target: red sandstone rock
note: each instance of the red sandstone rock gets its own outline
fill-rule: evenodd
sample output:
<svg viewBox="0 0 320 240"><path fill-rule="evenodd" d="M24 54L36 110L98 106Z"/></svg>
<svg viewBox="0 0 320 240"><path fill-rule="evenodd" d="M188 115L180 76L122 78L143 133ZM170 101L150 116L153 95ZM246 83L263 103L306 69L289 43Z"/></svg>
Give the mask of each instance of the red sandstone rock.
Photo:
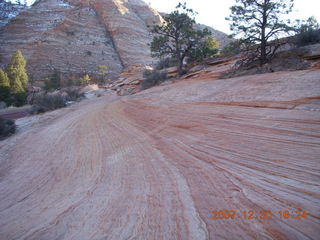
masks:
<svg viewBox="0 0 320 240"><path fill-rule="evenodd" d="M155 87L131 96L121 98L113 95L89 101L84 101L77 105L46 114L31 129L23 131L0 144L0 239L12 240L21 239L35 240L42 239L190 239L286 239L295 240L319 238L320 174L320 96L320 70L304 70L272 73L219 80L205 75L164 86ZM255 211L255 217L261 211L271 210L274 216L269 220L237 218L233 219L210 219L213 210ZM307 219L280 219L278 212L282 211L307 211Z"/></svg>
<svg viewBox="0 0 320 240"><path fill-rule="evenodd" d="M97 75L99 65L107 65L110 70L108 77L114 79L127 67L138 64L147 65L157 61L151 58L149 43L152 38L147 27L164 21L159 13L142 0L40 0L33 7L23 12L15 18L0 31L0 67L6 65L14 51L20 49L28 61L28 70L31 79L40 82L53 73L55 69L61 72L66 79L68 75L75 75L80 76L85 73ZM213 30L213 34L225 45L229 41L226 34Z"/></svg>
<svg viewBox="0 0 320 240"><path fill-rule="evenodd" d="M32 79L42 80L56 69L65 74L80 74L86 72L90 74L97 74L99 65L107 65L110 70L109 77L116 77L125 67L135 64L144 64L153 62L148 44L152 38L148 31L148 25L155 23L160 23L161 17L156 11L140 0L123 1L119 0L97 0L93 1L77 0L42 0L31 8L22 13L3 28L0 34L0 64L6 64L15 50L20 49L28 61L28 71Z"/></svg>

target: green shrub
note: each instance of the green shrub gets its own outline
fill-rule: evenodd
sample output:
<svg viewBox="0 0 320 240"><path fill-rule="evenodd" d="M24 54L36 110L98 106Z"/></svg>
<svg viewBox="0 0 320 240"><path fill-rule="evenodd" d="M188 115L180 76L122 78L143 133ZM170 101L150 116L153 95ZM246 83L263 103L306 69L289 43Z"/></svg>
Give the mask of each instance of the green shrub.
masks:
<svg viewBox="0 0 320 240"><path fill-rule="evenodd" d="M177 65L178 61L176 59L169 57L165 57L167 58L163 58L157 63L155 68L158 70L161 70L167 68L173 67Z"/></svg>
<svg viewBox="0 0 320 240"><path fill-rule="evenodd" d="M318 43L320 42L320 30L315 30L309 29L308 31L304 31L297 35L296 38L296 44L299 46L303 46Z"/></svg>
<svg viewBox="0 0 320 240"><path fill-rule="evenodd" d="M0 139L1 139L15 133L16 129L16 126L14 120L8 119L0 118Z"/></svg>
<svg viewBox="0 0 320 240"><path fill-rule="evenodd" d="M66 100L69 101L76 101L80 99L80 98L84 98L84 93L80 93L79 88L68 88L64 91L67 93Z"/></svg>
<svg viewBox="0 0 320 240"><path fill-rule="evenodd" d="M45 87L43 87L47 90L54 90L60 88L61 86L60 81L61 83L61 75L59 71L55 70L55 71L52 76L46 78L45 81Z"/></svg>
<svg viewBox="0 0 320 240"><path fill-rule="evenodd" d="M242 45L241 41L237 40L232 42L227 45L222 49L221 54L225 56L231 56L239 54L241 51L241 45Z"/></svg>
<svg viewBox="0 0 320 240"><path fill-rule="evenodd" d="M320 42L320 26L316 19L314 17L310 17L307 21L302 21L303 23L301 24L298 20L298 25L296 28L297 35L296 36L296 42L295 40L296 45L301 46L303 46L318 43Z"/></svg>
<svg viewBox="0 0 320 240"><path fill-rule="evenodd" d="M100 77L100 82L103 83L105 82L105 79L107 75L109 72L109 67L105 65L100 65L98 68L98 74Z"/></svg>
<svg viewBox="0 0 320 240"><path fill-rule="evenodd" d="M25 105L27 102L27 96L28 96L27 92L22 92L20 93L16 93L11 95L11 99L12 99L11 101L14 106L19 107Z"/></svg>
<svg viewBox="0 0 320 240"><path fill-rule="evenodd" d="M163 72L155 70L146 70L143 74L144 80L143 80L141 85L142 89L146 89L151 87L154 86L158 85L162 82L166 80L168 78L166 72Z"/></svg>
<svg viewBox="0 0 320 240"><path fill-rule="evenodd" d="M89 75L87 74L86 74L81 78L80 79L80 84L83 85L88 85L89 84L91 80Z"/></svg>
<svg viewBox="0 0 320 240"><path fill-rule="evenodd" d="M6 103L7 105L11 105L11 100L10 87L2 86L0 86L0 102L2 101Z"/></svg>
<svg viewBox="0 0 320 240"><path fill-rule="evenodd" d="M67 81L67 86L71 87L72 86L79 86L81 85L80 80L78 77L73 76L69 76L69 77Z"/></svg>
<svg viewBox="0 0 320 240"><path fill-rule="evenodd" d="M188 61L189 63L194 62L202 62L207 58L212 57L217 54L218 54L219 50L220 43L214 37L210 37L200 42L196 47L191 49L189 55Z"/></svg>
<svg viewBox="0 0 320 240"><path fill-rule="evenodd" d="M43 94L36 96L35 97L33 101L34 105L35 105L41 108L41 111L47 111L65 107L66 105L66 97L61 95L62 94L51 94L45 93L47 94Z"/></svg>

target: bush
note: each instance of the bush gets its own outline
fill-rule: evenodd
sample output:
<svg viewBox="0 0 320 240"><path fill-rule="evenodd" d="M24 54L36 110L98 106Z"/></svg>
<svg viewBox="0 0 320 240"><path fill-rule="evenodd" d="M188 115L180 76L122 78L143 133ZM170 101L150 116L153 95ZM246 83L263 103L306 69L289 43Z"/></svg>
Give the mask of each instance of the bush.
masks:
<svg viewBox="0 0 320 240"><path fill-rule="evenodd" d="M60 83L61 79L61 74L56 69L52 76L45 79L45 87L43 87L47 90L53 90L57 89L61 87Z"/></svg>
<svg viewBox="0 0 320 240"><path fill-rule="evenodd" d="M0 85L0 102L2 101L6 103L8 107L9 106L12 105L18 107L25 105L27 102L27 94L26 92L22 92L13 94L12 95L9 87L1 87Z"/></svg>
<svg viewBox="0 0 320 240"><path fill-rule="evenodd" d="M241 41L237 40L232 42L227 45L222 49L221 54L225 56L231 56L239 54L241 51L241 45L242 45Z"/></svg>
<svg viewBox="0 0 320 240"><path fill-rule="evenodd" d="M83 98L85 96L84 93L80 93L79 88L68 88L64 91L67 93L66 100L69 101L76 101L80 98Z"/></svg>
<svg viewBox="0 0 320 240"><path fill-rule="evenodd" d="M154 86L158 85L162 82L168 78L166 72L164 72L153 70L146 70L143 74L144 79L142 82L142 89L146 89L151 87Z"/></svg>
<svg viewBox="0 0 320 240"><path fill-rule="evenodd" d="M35 97L33 101L34 105L38 107L34 107L34 110L39 109L36 111L32 112L33 114L41 112L43 112L56 109L65 107L66 105L66 97L61 95L62 94L52 94L48 93L50 94L43 94L36 96Z"/></svg>
<svg viewBox="0 0 320 240"><path fill-rule="evenodd" d="M80 80L80 79L74 76L70 76L67 81L67 86L79 86L81 85Z"/></svg>
<svg viewBox="0 0 320 240"><path fill-rule="evenodd" d="M167 68L173 67L177 65L177 60L173 58L169 57L168 57L161 59L157 64L155 68L158 70L161 70Z"/></svg>
<svg viewBox="0 0 320 240"><path fill-rule="evenodd" d="M2 101L6 103L8 105L12 104L11 103L11 100L10 87L4 86L0 86L0 102Z"/></svg>
<svg viewBox="0 0 320 240"><path fill-rule="evenodd" d="M20 107L26 104L27 102L27 95L29 95L25 92L21 92L21 93L12 94L11 96L12 100L12 104L17 107Z"/></svg>
<svg viewBox="0 0 320 240"><path fill-rule="evenodd" d="M83 85L88 85L89 84L91 80L89 75L87 74L84 75L84 76L80 78L80 84Z"/></svg>
<svg viewBox="0 0 320 240"><path fill-rule="evenodd" d="M15 133L16 130L16 126L14 120L8 119L6 119L0 118L0 139L1 139Z"/></svg>
<svg viewBox="0 0 320 240"><path fill-rule="evenodd" d="M191 49L189 55L188 61L189 63L196 62L202 62L207 58L212 57L218 54L219 50L220 43L213 37L209 37L209 38L199 43L197 47Z"/></svg>
<svg viewBox="0 0 320 240"><path fill-rule="evenodd" d="M302 21L302 24L298 19L297 23L297 27L296 25L295 30L297 32L296 39L296 45L301 46L303 46L313 44L320 42L320 25L317 21L315 17L311 17L306 20L307 21Z"/></svg>
<svg viewBox="0 0 320 240"><path fill-rule="evenodd" d="M303 46L318 43L320 42L320 30L316 30L311 29L302 32L296 36L296 44L299 46Z"/></svg>

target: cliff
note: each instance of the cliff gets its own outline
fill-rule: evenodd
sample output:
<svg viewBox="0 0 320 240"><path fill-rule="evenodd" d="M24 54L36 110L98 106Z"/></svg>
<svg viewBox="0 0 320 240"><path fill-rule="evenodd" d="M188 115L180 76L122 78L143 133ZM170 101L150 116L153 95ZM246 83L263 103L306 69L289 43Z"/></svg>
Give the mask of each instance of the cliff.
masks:
<svg viewBox="0 0 320 240"><path fill-rule="evenodd" d="M116 78L126 68L133 65L143 65L152 64L155 60L151 56L148 44L152 39L148 26L161 23L162 19L161 15L142 0L39 0L30 8L23 11L0 29L0 67L5 67L14 51L21 50L28 62L28 71L31 81L39 85L47 77L53 74L56 69L66 78L71 75L78 76L85 74L97 75L99 65L105 65L109 67L108 78ZM219 32L218 40L222 41L224 34Z"/></svg>
<svg viewBox="0 0 320 240"><path fill-rule="evenodd" d="M41 80L51 74L55 69L59 70L62 74L97 73L99 65L107 65L110 70L110 77L115 77L127 66L133 64L146 64L152 62L148 45L151 38L148 32L148 24L159 23L161 18L159 14L142 1L138 0L130 0L126 1L114 0L77 1L73 0L64 1L60 0L42 0L34 4L32 8L19 14L0 30L0 65L4 66L9 60L15 50L20 49L28 61L28 71L32 80Z"/></svg>
<svg viewBox="0 0 320 240"><path fill-rule="evenodd" d="M10 2L7 2L3 0L0 0L0 28L1 28L7 24L12 18L16 17L19 13L28 8L27 6L23 5L14 4Z"/></svg>

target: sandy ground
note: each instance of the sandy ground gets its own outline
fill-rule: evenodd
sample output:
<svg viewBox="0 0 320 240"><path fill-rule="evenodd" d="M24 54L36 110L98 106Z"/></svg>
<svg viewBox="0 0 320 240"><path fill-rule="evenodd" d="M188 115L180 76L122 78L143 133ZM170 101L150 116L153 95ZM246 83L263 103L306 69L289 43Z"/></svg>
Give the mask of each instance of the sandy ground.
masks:
<svg viewBox="0 0 320 240"><path fill-rule="evenodd" d="M200 239L319 239L320 231L320 70L283 72L219 80L206 77L182 81L174 84L156 87L135 95L120 98L112 94L96 99L87 100L67 108L42 115L35 119L21 119L18 134L0 143L0 239L13 240L21 239L48 240L55 239L94 240L111 239ZM233 219L212 219L216 210L238 211ZM273 215L269 220L261 219L260 213L269 210ZM278 211L290 211L291 218L281 219ZM306 218L294 219L300 212L306 211ZM252 219L246 219L243 211L252 213Z"/></svg>

